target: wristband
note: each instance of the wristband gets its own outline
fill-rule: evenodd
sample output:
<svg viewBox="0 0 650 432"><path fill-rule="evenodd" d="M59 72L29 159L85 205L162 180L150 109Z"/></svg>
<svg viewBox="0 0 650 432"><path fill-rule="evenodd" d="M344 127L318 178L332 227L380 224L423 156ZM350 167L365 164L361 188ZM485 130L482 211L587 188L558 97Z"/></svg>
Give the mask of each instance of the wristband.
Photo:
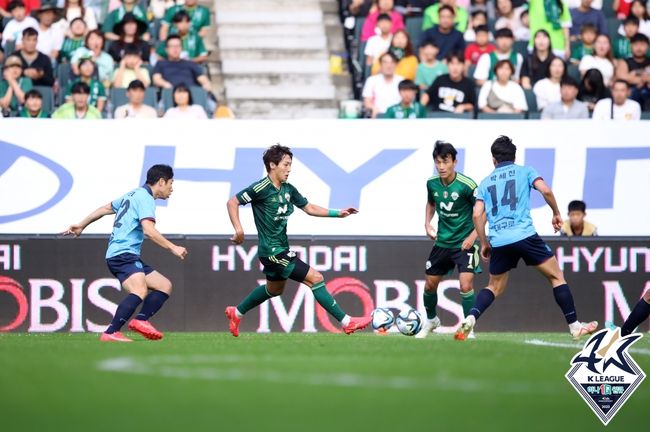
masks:
<svg viewBox="0 0 650 432"><path fill-rule="evenodd" d="M329 209L328 212L328 217L339 217L340 215L340 210L333 209Z"/></svg>

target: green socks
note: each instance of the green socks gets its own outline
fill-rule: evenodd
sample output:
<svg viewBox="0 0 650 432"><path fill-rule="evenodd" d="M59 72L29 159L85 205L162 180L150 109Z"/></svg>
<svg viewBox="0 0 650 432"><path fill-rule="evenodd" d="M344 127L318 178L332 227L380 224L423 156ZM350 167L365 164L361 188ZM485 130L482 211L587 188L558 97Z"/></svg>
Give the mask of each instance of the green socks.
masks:
<svg viewBox="0 0 650 432"><path fill-rule="evenodd" d="M266 288L266 285L260 285L253 290L236 308L239 313L243 315L250 310L259 305L270 298L274 297L273 295L269 294Z"/></svg>
<svg viewBox="0 0 650 432"><path fill-rule="evenodd" d="M426 311L427 317L429 320L434 319L437 315L436 310L438 298L436 291L430 293L425 290L423 294L423 300Z"/></svg>
<svg viewBox="0 0 650 432"><path fill-rule="evenodd" d="M324 282L319 282L311 287L314 296L318 303L330 314L338 321L341 322L346 315L341 308L336 302L327 289Z"/></svg>
<svg viewBox="0 0 650 432"><path fill-rule="evenodd" d="M474 304L475 300L475 295L474 290L470 290L470 291L465 293L461 292L460 293L462 301L462 306L464 313L464 314L466 318L469 314Z"/></svg>

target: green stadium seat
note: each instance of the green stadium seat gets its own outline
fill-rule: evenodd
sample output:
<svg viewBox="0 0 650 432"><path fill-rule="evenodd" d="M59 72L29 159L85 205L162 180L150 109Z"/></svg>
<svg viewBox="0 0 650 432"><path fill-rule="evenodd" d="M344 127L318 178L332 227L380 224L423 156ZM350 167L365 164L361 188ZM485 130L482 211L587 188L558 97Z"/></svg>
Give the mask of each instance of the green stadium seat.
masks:
<svg viewBox="0 0 650 432"><path fill-rule="evenodd" d="M611 18L607 18L607 24L608 34L613 44L614 40L618 37L618 29L621 23L622 22L615 17Z"/></svg>
<svg viewBox="0 0 650 432"><path fill-rule="evenodd" d="M571 63L567 63L567 75L574 79L579 83L580 83L581 79L582 79L581 74L577 65Z"/></svg>
<svg viewBox="0 0 650 432"><path fill-rule="evenodd" d="M528 111L531 112L539 112L537 104L536 96L532 90L530 90L524 89L525 97L526 97L526 101L528 105Z"/></svg>
<svg viewBox="0 0 650 432"><path fill-rule="evenodd" d="M476 65L470 64L467 70L467 77L473 80L474 73L476 68Z"/></svg>
<svg viewBox="0 0 650 432"><path fill-rule="evenodd" d="M5 55L5 57L11 54L15 51L15 41L13 40L9 40L7 41L6 41L4 49Z"/></svg>
<svg viewBox="0 0 650 432"><path fill-rule="evenodd" d="M57 74L59 85L59 89L57 101L59 106L64 102L65 92L72 73L69 63L60 63L57 68Z"/></svg>
<svg viewBox="0 0 650 432"><path fill-rule="evenodd" d="M200 105L208 114L208 97L207 93L203 88L196 86L191 86L190 91L192 96L193 104ZM163 104L164 111L174 106L173 97L173 89L162 89L161 99Z"/></svg>
<svg viewBox="0 0 650 432"><path fill-rule="evenodd" d="M602 6L602 10L606 18L615 18L616 15L614 10L613 9L613 0L603 0Z"/></svg>
<svg viewBox="0 0 650 432"><path fill-rule="evenodd" d="M365 21L365 17L356 17L355 20L354 36L357 41L360 41L362 29Z"/></svg>
<svg viewBox="0 0 650 432"><path fill-rule="evenodd" d="M516 114L518 113L512 113L508 114L504 113L485 113L481 112L477 114L477 119L482 120L526 120L526 114L522 113Z"/></svg>
<svg viewBox="0 0 650 432"><path fill-rule="evenodd" d="M530 120L536 120L541 119L541 112L530 112L529 110L527 117Z"/></svg>
<svg viewBox="0 0 650 432"><path fill-rule="evenodd" d="M410 17L406 19L406 29L410 36L412 44L413 44L414 48L418 46L422 32L422 27L423 17Z"/></svg>
<svg viewBox="0 0 650 432"><path fill-rule="evenodd" d="M51 114L54 110L55 101L54 98L54 93L52 88L47 86L34 86L33 89L39 92L43 97L43 103L42 110L48 114Z"/></svg>
<svg viewBox="0 0 650 432"><path fill-rule="evenodd" d="M513 47L514 51L515 51L521 54L524 58L527 56L528 52L528 41L515 41Z"/></svg>
<svg viewBox="0 0 650 432"><path fill-rule="evenodd" d="M641 114L641 120L650 120L650 111L643 111Z"/></svg>
<svg viewBox="0 0 650 432"><path fill-rule="evenodd" d="M127 90L126 88L111 88L111 99L114 109L119 107L128 103ZM156 89L153 87L148 87L145 91L145 95L144 104L150 106L155 109L157 109L157 98Z"/></svg>
<svg viewBox="0 0 650 432"><path fill-rule="evenodd" d="M428 118L439 118L437 119L445 118L468 119L474 119L474 112L454 113L442 111L430 111L426 114Z"/></svg>

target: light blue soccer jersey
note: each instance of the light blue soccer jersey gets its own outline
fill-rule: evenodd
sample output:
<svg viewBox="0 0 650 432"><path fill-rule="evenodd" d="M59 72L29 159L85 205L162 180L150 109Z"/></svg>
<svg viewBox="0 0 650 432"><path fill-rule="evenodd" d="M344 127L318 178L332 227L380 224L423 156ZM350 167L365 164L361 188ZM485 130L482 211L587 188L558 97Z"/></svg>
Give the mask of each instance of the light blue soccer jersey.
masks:
<svg viewBox="0 0 650 432"><path fill-rule="evenodd" d="M536 234L530 214L530 194L534 182L541 177L534 168L526 166L520 166L510 162L502 162L496 166L495 170L480 183L477 192L477 200L484 200L489 230L489 238L491 246L498 247L514 243Z"/></svg>
<svg viewBox="0 0 650 432"><path fill-rule="evenodd" d="M134 254L139 256L141 252L141 247L144 237L141 221L147 219L151 220L155 222L155 202L150 188L146 185L134 190L117 199L112 202L112 207L116 214L112 234L110 238L106 255L107 259L121 254L128 253Z"/></svg>

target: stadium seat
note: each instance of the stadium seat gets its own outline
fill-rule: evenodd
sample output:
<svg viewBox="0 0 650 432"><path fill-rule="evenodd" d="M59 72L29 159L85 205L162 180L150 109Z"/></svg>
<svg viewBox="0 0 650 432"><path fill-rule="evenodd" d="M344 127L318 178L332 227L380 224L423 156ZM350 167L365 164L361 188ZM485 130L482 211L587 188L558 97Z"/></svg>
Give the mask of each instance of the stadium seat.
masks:
<svg viewBox="0 0 650 432"><path fill-rule="evenodd" d="M406 29L410 36L413 46L415 47L419 46L419 42L422 32L422 27L423 17L410 17L406 19Z"/></svg>
<svg viewBox="0 0 650 432"><path fill-rule="evenodd" d="M607 23L608 35L609 37L613 44L613 42L618 36L618 29L621 23L622 22L615 17L612 18L607 18Z"/></svg>
<svg viewBox="0 0 650 432"><path fill-rule="evenodd" d="M467 77L473 80L473 76L476 68L476 65L470 64L467 70Z"/></svg>
<svg viewBox="0 0 650 432"><path fill-rule="evenodd" d="M541 112L533 112L529 111L527 115L527 118L530 120L536 120L541 119Z"/></svg>
<svg viewBox="0 0 650 432"><path fill-rule="evenodd" d="M203 88L196 86L191 86L190 91L192 96L193 104L200 105L208 114L208 97L207 93ZM163 105L165 111L170 108L174 106L173 97L173 89L162 89L161 98Z"/></svg>
<svg viewBox="0 0 650 432"><path fill-rule="evenodd" d="M603 0L602 6L602 10L606 18L615 18L616 15L614 10L613 9L613 0Z"/></svg>
<svg viewBox="0 0 650 432"><path fill-rule="evenodd" d="M474 115L474 112L455 113L440 111L431 111L427 113L427 118L445 118L468 119L473 119Z"/></svg>
<svg viewBox="0 0 650 432"><path fill-rule="evenodd" d="M365 21L365 17L357 17L355 20L354 36L357 41L360 41L362 29Z"/></svg>
<svg viewBox="0 0 650 432"><path fill-rule="evenodd" d="M57 101L58 101L57 105L61 105L64 101L65 93L69 80L70 82L71 70L69 63L60 63L57 68L57 74L59 85L59 89Z"/></svg>
<svg viewBox="0 0 650 432"><path fill-rule="evenodd" d="M532 90L530 90L524 89L524 91L529 112L539 112L537 104L536 96Z"/></svg>
<svg viewBox="0 0 650 432"><path fill-rule="evenodd" d="M513 47L514 51L515 51L521 54L524 58L527 56L528 52L528 41L515 41Z"/></svg>
<svg viewBox="0 0 650 432"><path fill-rule="evenodd" d="M127 88L111 88L111 100L113 105L113 109L117 108L128 103L127 92ZM157 100L156 89L153 87L148 87L145 91L145 95L144 104L150 106L155 109L157 108Z"/></svg>
<svg viewBox="0 0 650 432"><path fill-rule="evenodd" d="M641 114L641 120L650 120L650 111L643 111Z"/></svg>
<svg viewBox="0 0 650 432"><path fill-rule="evenodd" d="M52 87L44 86L34 86L33 89L39 92L43 97L43 103L42 110L48 114L51 114L54 110L54 106L55 102L54 97L54 93Z"/></svg>
<svg viewBox="0 0 650 432"><path fill-rule="evenodd" d="M7 40L4 49L5 55L7 56L14 52L15 50L15 41L13 40Z"/></svg>
<svg viewBox="0 0 650 432"><path fill-rule="evenodd" d="M575 80L579 83L582 79L581 74L578 67L574 64L568 63L567 66L567 75L574 79Z"/></svg>
<svg viewBox="0 0 650 432"><path fill-rule="evenodd" d="M503 113L485 113L481 112L477 114L477 119L482 120L523 120L526 118L526 114L522 113L507 113L509 114Z"/></svg>

